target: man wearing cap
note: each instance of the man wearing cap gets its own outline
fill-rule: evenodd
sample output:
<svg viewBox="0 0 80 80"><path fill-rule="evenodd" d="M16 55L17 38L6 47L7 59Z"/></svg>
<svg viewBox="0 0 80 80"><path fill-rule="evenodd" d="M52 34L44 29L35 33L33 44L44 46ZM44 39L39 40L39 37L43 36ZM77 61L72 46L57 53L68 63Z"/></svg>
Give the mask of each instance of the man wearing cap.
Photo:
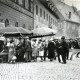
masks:
<svg viewBox="0 0 80 80"><path fill-rule="evenodd" d="M65 40L65 36L62 36L61 39L61 43L62 55L63 64L66 64L66 55L69 48L68 49L68 45Z"/></svg>

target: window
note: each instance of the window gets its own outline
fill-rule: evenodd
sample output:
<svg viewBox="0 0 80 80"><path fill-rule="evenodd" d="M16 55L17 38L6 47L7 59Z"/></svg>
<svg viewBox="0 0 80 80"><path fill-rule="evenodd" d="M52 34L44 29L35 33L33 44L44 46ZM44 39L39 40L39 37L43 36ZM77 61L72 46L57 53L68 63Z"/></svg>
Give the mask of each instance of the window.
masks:
<svg viewBox="0 0 80 80"><path fill-rule="evenodd" d="M33 1L31 0L29 0L29 11L31 11Z"/></svg>
<svg viewBox="0 0 80 80"><path fill-rule="evenodd" d="M52 23L52 17L51 19L51 25Z"/></svg>
<svg viewBox="0 0 80 80"><path fill-rule="evenodd" d="M45 10L44 12L44 20L45 18Z"/></svg>
<svg viewBox="0 0 80 80"><path fill-rule="evenodd" d="M71 12L69 12L69 20L71 17Z"/></svg>
<svg viewBox="0 0 80 80"><path fill-rule="evenodd" d="M57 22L55 20L55 26L57 26Z"/></svg>
<svg viewBox="0 0 80 80"><path fill-rule="evenodd" d="M55 20L55 25L56 27L57 23Z"/></svg>
<svg viewBox="0 0 80 80"><path fill-rule="evenodd" d="M46 14L47 22L48 20L48 14Z"/></svg>
<svg viewBox="0 0 80 80"><path fill-rule="evenodd" d="M16 21L15 26L18 27L18 22L17 23Z"/></svg>
<svg viewBox="0 0 80 80"><path fill-rule="evenodd" d="M60 28L61 30L62 26L60 23Z"/></svg>
<svg viewBox="0 0 80 80"><path fill-rule="evenodd" d="M38 6L36 4L36 15L38 15Z"/></svg>
<svg viewBox="0 0 80 80"><path fill-rule="evenodd" d="M25 28L25 24L23 24L23 28Z"/></svg>
<svg viewBox="0 0 80 80"><path fill-rule="evenodd" d="M53 20L53 26L54 24L54 18Z"/></svg>
<svg viewBox="0 0 80 80"><path fill-rule="evenodd" d="M25 9L29 9L29 0L25 0Z"/></svg>
<svg viewBox="0 0 80 80"><path fill-rule="evenodd" d="M42 17L42 9L40 9L40 17Z"/></svg>
<svg viewBox="0 0 80 80"><path fill-rule="evenodd" d="M36 28L38 28L38 25L36 25Z"/></svg>
<svg viewBox="0 0 80 80"><path fill-rule="evenodd" d="M9 20L7 18L5 21L5 27L9 26Z"/></svg>
<svg viewBox="0 0 80 80"><path fill-rule="evenodd" d="M49 24L50 22L50 15L49 17Z"/></svg>
<svg viewBox="0 0 80 80"><path fill-rule="evenodd" d="M25 0L19 0L19 5L23 7L25 7Z"/></svg>

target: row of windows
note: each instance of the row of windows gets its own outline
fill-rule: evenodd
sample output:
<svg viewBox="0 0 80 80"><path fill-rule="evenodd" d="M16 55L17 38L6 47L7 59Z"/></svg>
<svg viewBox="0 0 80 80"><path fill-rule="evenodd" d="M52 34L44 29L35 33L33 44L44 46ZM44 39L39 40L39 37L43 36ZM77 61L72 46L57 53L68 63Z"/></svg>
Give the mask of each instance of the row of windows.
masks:
<svg viewBox="0 0 80 80"><path fill-rule="evenodd" d="M33 0L12 0L10 1L14 2L24 8L29 10L29 11L33 12Z"/></svg>
<svg viewBox="0 0 80 80"><path fill-rule="evenodd" d="M42 8L41 10L40 8L40 17L42 17L42 13L43 13L43 18L47 20L48 21L49 19L49 23L52 24L53 22L53 25L56 24L56 20L55 22L54 19L52 19L49 15L44 12L46 11L42 12ZM39 12L38 11L38 5L36 5L36 14L37 16Z"/></svg>
<svg viewBox="0 0 80 80"><path fill-rule="evenodd" d="M69 23L67 23L67 29L69 29L76 30L77 26L77 25Z"/></svg>
<svg viewBox="0 0 80 80"><path fill-rule="evenodd" d="M5 27L9 26L9 20L7 18L4 23L5 23ZM19 26L18 22L15 22L15 26L18 27L19 27ZM22 27L25 28L25 24L24 23ZM2 21L1 20L1 22L2 22Z"/></svg>
<svg viewBox="0 0 80 80"><path fill-rule="evenodd" d="M5 21L5 27L9 26L10 24L9 25L9 20L7 18ZM15 27L19 27L19 23L17 22L15 22ZM21 26L24 28L26 28L26 25L24 24ZM33 28L30 26L29 29L30 30Z"/></svg>
<svg viewBox="0 0 80 80"><path fill-rule="evenodd" d="M7 18L5 21L5 27L9 26L9 20ZM17 23L16 21L15 26L18 27L18 22Z"/></svg>

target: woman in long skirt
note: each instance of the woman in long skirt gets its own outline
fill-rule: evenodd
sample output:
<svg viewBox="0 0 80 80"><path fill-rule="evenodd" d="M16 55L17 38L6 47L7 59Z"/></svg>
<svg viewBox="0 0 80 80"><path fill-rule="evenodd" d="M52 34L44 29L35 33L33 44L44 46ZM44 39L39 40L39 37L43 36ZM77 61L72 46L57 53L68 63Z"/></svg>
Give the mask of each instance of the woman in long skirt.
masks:
<svg viewBox="0 0 80 80"><path fill-rule="evenodd" d="M15 63L15 60L16 58L14 54L14 47L13 40L11 40L10 43L9 47L8 45L9 49L8 60L8 62Z"/></svg>
<svg viewBox="0 0 80 80"><path fill-rule="evenodd" d="M37 61L38 51L38 47L36 43L36 40L33 40L32 43L32 57L34 61Z"/></svg>
<svg viewBox="0 0 80 80"><path fill-rule="evenodd" d="M41 40L38 46L39 50L39 55L41 59L41 63L43 61L44 53L44 45L42 41Z"/></svg>

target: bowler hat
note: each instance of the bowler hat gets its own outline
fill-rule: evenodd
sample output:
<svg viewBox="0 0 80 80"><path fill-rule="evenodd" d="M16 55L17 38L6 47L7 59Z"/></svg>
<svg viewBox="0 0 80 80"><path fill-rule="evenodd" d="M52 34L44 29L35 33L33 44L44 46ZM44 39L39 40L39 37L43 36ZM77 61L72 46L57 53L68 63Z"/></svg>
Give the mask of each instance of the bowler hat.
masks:
<svg viewBox="0 0 80 80"><path fill-rule="evenodd" d="M61 39L65 39L65 36L62 36Z"/></svg>

